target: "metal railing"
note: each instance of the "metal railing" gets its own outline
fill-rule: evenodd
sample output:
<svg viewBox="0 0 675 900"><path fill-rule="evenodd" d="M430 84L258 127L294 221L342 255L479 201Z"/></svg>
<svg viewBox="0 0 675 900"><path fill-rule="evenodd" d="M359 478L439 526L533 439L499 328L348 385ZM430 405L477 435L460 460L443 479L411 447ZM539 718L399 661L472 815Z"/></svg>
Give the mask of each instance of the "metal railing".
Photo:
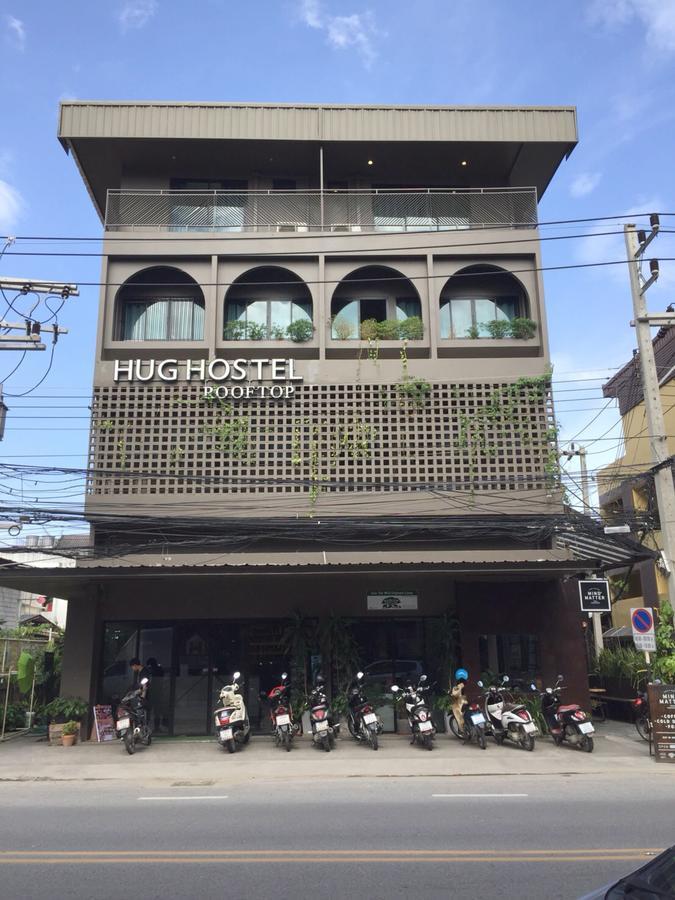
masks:
<svg viewBox="0 0 675 900"><path fill-rule="evenodd" d="M176 232L258 232L277 233L334 232L339 233L452 231L476 228L513 227L535 227L537 223L537 196L535 188L490 188L451 190L430 188L426 190L400 190L252 191L116 189L108 191L104 226L110 231L153 230Z"/></svg>

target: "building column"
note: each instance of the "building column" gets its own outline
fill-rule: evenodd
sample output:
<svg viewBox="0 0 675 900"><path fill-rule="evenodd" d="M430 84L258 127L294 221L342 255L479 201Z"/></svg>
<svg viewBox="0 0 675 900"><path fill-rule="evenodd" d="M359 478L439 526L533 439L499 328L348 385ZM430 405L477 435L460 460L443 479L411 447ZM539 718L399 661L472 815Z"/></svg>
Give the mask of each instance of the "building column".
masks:
<svg viewBox="0 0 675 900"><path fill-rule="evenodd" d="M98 597L93 589L87 597L69 600L64 644L60 695L78 697L87 701L91 707L95 700L95 689L97 674L97 663L99 654L98 639Z"/></svg>

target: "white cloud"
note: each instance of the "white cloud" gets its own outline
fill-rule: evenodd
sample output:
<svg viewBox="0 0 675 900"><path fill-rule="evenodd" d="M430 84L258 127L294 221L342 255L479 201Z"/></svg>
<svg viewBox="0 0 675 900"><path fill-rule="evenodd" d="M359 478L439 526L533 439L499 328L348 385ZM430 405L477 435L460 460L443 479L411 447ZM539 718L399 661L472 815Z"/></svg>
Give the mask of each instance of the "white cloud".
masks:
<svg viewBox="0 0 675 900"><path fill-rule="evenodd" d="M145 26L150 19L154 16L158 8L157 0L128 0L122 7L118 14L118 20L123 32L134 29L139 29Z"/></svg>
<svg viewBox="0 0 675 900"><path fill-rule="evenodd" d="M590 194L597 186L601 178L601 174L597 172L582 172L573 181L570 187L570 193L573 198L581 198Z"/></svg>
<svg viewBox="0 0 675 900"><path fill-rule="evenodd" d="M0 231L6 235L14 231L24 207L24 202L19 192L4 180L0 179Z"/></svg>
<svg viewBox="0 0 675 900"><path fill-rule="evenodd" d="M645 38L648 45L654 49L666 54L675 53L675 4L670 0L593 0L589 8L589 17L592 24L597 24L610 29L618 29L630 24L636 20L641 23L645 30Z"/></svg>
<svg viewBox="0 0 675 900"><path fill-rule="evenodd" d="M26 33L24 23L19 19L10 14L4 16L6 26L8 30L11 41L17 49L22 51L25 49L26 39Z"/></svg>
<svg viewBox="0 0 675 900"><path fill-rule="evenodd" d="M324 32L329 45L336 49L356 49L360 55L366 68L370 68L377 56L373 41L377 35L377 31L373 14L369 11L347 15L330 15L322 9L320 0L300 0L300 19L309 27Z"/></svg>

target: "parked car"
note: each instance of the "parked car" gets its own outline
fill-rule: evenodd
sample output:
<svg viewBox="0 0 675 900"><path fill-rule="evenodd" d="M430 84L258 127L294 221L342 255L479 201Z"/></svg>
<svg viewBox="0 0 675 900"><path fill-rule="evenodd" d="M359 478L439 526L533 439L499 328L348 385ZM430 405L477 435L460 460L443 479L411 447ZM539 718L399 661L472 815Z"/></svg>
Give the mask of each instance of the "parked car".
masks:
<svg viewBox="0 0 675 900"><path fill-rule="evenodd" d="M581 900L622 900L622 898L640 898L640 900L664 900L675 897L675 845L662 853L635 871L603 887L584 896Z"/></svg>

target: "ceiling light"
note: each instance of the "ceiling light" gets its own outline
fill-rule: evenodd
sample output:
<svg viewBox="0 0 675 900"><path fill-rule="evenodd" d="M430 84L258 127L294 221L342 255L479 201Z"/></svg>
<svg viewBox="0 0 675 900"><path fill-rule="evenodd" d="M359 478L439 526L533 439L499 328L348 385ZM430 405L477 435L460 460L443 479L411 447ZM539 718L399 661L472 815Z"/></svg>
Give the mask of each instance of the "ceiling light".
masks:
<svg viewBox="0 0 675 900"><path fill-rule="evenodd" d="M462 160L460 164L464 167L468 165L468 164L467 160Z"/></svg>
<svg viewBox="0 0 675 900"><path fill-rule="evenodd" d="M368 167L369 166L372 166L374 163L375 162L371 159L370 158L367 162Z"/></svg>

